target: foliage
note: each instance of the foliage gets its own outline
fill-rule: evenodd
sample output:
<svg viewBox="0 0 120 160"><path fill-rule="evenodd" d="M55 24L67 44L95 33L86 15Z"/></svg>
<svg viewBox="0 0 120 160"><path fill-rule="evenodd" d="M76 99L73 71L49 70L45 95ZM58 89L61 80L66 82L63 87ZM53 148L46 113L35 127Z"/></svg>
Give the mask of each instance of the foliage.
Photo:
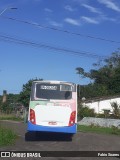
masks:
<svg viewBox="0 0 120 160"><path fill-rule="evenodd" d="M0 110L5 113L9 113L8 114L12 112L16 106L16 105L21 104L22 104L26 107L30 106L29 105L30 95L31 90L31 86L33 81L42 80L42 79L35 78L37 79L32 79L27 82L27 83L23 85L23 88L21 92L19 93L21 94L8 94L7 97L7 101L3 103L2 102L2 96L0 96Z"/></svg>
<svg viewBox="0 0 120 160"><path fill-rule="evenodd" d="M79 104L78 107L78 118L83 119L81 118L88 117L95 117L95 114L94 109L91 109L87 106L85 106L81 104Z"/></svg>
<svg viewBox="0 0 120 160"><path fill-rule="evenodd" d="M109 116L110 110L104 109L103 109L105 117L105 118L109 118Z"/></svg>
<svg viewBox="0 0 120 160"><path fill-rule="evenodd" d="M83 97L88 98L92 98L97 96L98 97L108 95L108 91L106 86L105 85L97 84L93 84L91 83L89 84L85 86L85 85L80 87L80 91L81 99Z"/></svg>
<svg viewBox="0 0 120 160"><path fill-rule="evenodd" d="M91 97L109 95L115 95L120 94L120 49L119 49L113 53L112 54L109 58L104 59L103 62L102 66L98 63L97 65L96 63L97 69L91 69L89 72L85 72L83 68L79 67L76 68L77 71L77 75L78 73L80 77L84 78L88 78L88 77L92 80L92 84L89 84L83 87L81 85L81 98L84 97Z"/></svg>
<svg viewBox="0 0 120 160"><path fill-rule="evenodd" d="M17 117L11 114L3 114L0 116L0 120L6 120L19 121L23 121L23 118Z"/></svg>
<svg viewBox="0 0 120 160"><path fill-rule="evenodd" d="M116 128L118 127L113 126L111 127L112 131L111 133L113 134L120 135L120 129Z"/></svg>
<svg viewBox="0 0 120 160"><path fill-rule="evenodd" d="M105 115L103 114L98 114L97 113L96 118L105 118Z"/></svg>
<svg viewBox="0 0 120 160"><path fill-rule="evenodd" d="M2 103L2 95L0 98L0 110L3 112L7 113L11 113L14 109L15 106L18 102L19 95L17 94L9 94L8 93L6 102Z"/></svg>
<svg viewBox="0 0 120 160"><path fill-rule="evenodd" d="M44 79L40 79L36 78L37 79L30 79L27 83L23 85L23 88L21 92L20 91L19 102L21 103L26 107L30 106L29 105L30 95L32 83L34 81L38 81L39 80L40 81Z"/></svg>
<svg viewBox="0 0 120 160"><path fill-rule="evenodd" d="M116 102L112 102L111 105L113 109L113 113L115 118L120 118L120 105Z"/></svg>
<svg viewBox="0 0 120 160"><path fill-rule="evenodd" d="M82 78L89 77L88 73L85 72L83 68L79 67L77 67L76 70L77 72L75 73L79 75L79 78Z"/></svg>
<svg viewBox="0 0 120 160"><path fill-rule="evenodd" d="M2 101L2 96L0 94L0 104Z"/></svg>
<svg viewBox="0 0 120 160"><path fill-rule="evenodd" d="M90 126L90 128L93 128L102 127L97 124L96 125L93 123L91 123Z"/></svg>
<svg viewBox="0 0 120 160"><path fill-rule="evenodd" d="M7 100L9 104L13 104L17 103L19 98L19 94L11 94L11 93L7 95Z"/></svg>
<svg viewBox="0 0 120 160"><path fill-rule="evenodd" d="M11 113L13 109L10 105L8 101L7 101L3 103L1 103L0 108L2 112Z"/></svg>

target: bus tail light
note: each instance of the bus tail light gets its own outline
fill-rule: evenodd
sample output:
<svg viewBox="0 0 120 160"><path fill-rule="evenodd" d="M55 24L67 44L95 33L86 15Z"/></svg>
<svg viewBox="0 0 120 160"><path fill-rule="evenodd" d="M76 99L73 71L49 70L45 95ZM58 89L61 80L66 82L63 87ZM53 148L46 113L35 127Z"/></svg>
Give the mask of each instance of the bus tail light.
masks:
<svg viewBox="0 0 120 160"><path fill-rule="evenodd" d="M74 125L76 116L76 111L73 111L70 116L69 125L70 126Z"/></svg>
<svg viewBox="0 0 120 160"><path fill-rule="evenodd" d="M35 115L35 111L32 109L30 109L30 121L32 124L36 124Z"/></svg>

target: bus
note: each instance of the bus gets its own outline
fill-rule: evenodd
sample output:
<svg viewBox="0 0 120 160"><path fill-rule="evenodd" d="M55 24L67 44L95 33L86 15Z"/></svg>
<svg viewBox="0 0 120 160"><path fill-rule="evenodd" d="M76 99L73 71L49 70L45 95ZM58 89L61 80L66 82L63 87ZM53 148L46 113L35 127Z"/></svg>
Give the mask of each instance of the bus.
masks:
<svg viewBox="0 0 120 160"><path fill-rule="evenodd" d="M27 130L30 131L36 131L53 132L66 133L75 134L77 131L77 85L73 83L66 82L60 81L33 81L31 91L30 102L29 106L28 121L28 126Z"/></svg>

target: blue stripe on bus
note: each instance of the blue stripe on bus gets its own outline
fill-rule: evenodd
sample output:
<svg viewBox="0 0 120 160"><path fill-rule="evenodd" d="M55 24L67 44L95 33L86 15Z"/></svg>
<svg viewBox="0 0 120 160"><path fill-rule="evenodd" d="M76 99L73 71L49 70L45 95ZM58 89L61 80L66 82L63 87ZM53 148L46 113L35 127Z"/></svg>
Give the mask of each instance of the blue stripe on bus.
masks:
<svg viewBox="0 0 120 160"><path fill-rule="evenodd" d="M77 131L77 125L75 124L72 126L70 126L66 127L68 126L62 127L53 127L49 126L51 127L47 126L35 125L28 121L28 126L27 130L30 131L40 131L55 132L70 133L71 133L75 134Z"/></svg>

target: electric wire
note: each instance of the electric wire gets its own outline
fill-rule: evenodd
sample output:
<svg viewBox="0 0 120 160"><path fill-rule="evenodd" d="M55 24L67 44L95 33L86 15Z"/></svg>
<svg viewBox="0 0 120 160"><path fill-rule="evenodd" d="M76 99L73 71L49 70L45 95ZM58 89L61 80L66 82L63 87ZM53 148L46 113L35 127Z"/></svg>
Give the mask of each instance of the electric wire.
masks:
<svg viewBox="0 0 120 160"><path fill-rule="evenodd" d="M11 43L21 44L22 45L29 46L33 47L42 48L55 51L62 53L65 53L78 56L84 56L92 58L98 58L100 59L107 58L107 56L99 56L99 55L84 51L78 51L65 48L61 47L58 47L43 43L38 43L31 41L21 39L9 36L3 35L0 34L0 41Z"/></svg>
<svg viewBox="0 0 120 160"><path fill-rule="evenodd" d="M116 44L120 43L120 41L117 41L103 38L99 37L91 36L92 35L87 35L79 33L72 32L67 30L59 29L60 28L51 27L44 25L42 25L37 23L29 22L31 21L22 20L15 18L3 16L0 16L6 19L19 22L24 23L26 24L35 26L40 27L46 29L48 29L61 32L68 34L70 34L83 37L87 38L94 39L102 41L104 41L112 43L118 43Z"/></svg>

